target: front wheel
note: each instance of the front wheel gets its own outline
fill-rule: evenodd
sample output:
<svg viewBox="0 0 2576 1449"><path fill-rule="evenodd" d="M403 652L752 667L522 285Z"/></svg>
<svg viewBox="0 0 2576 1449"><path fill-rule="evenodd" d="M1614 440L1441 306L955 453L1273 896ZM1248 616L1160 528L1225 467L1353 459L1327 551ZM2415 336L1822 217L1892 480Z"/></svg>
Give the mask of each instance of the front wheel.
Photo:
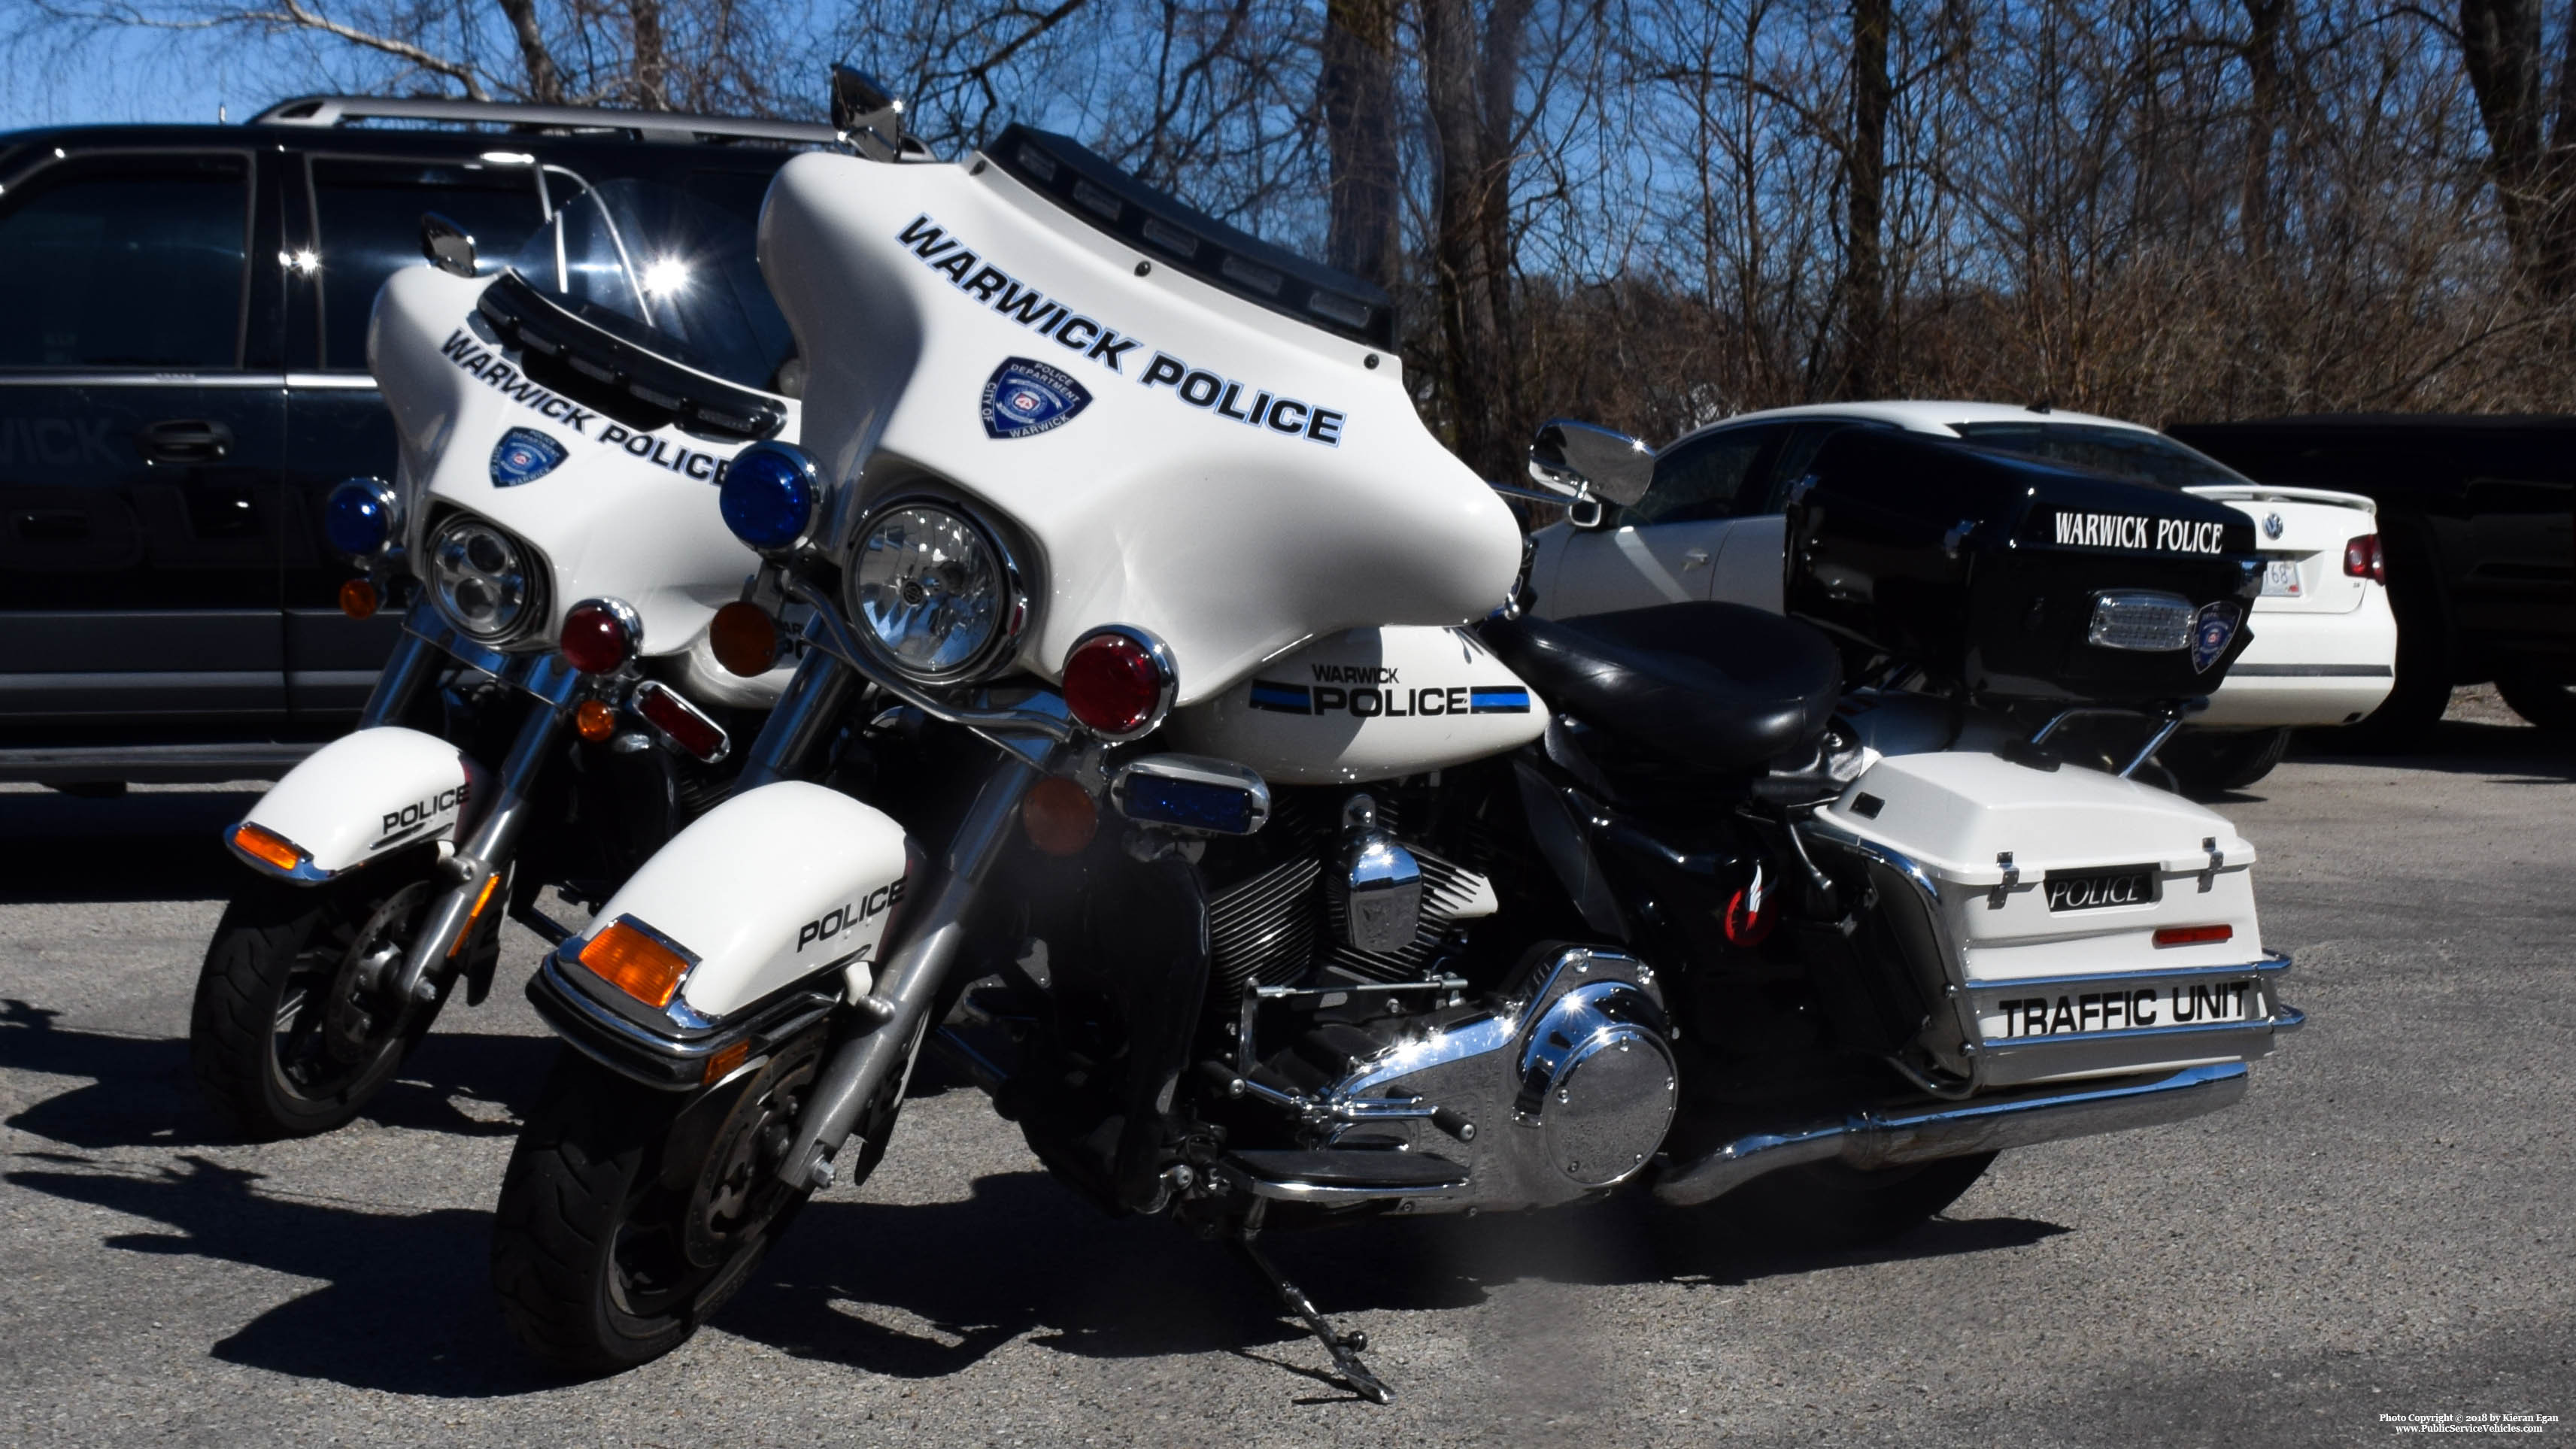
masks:
<svg viewBox="0 0 2576 1449"><path fill-rule="evenodd" d="M317 1134L349 1122L392 1077L438 1013L436 1000L404 1012L388 990L436 893L424 870L404 871L391 864L316 888L258 879L229 902L201 969L191 1017L190 1063L210 1105L241 1133L260 1140Z"/></svg>
<svg viewBox="0 0 2576 1449"><path fill-rule="evenodd" d="M733 1085L698 1094L670 1093L638 1084L564 1048L518 1140L500 1192L492 1254L493 1281L512 1332L535 1356L559 1370L588 1374L614 1372L650 1361L677 1347L738 1288L811 1194L778 1181L775 1162L819 1067L823 1034L819 1029L781 1049L768 1064Z"/></svg>
<svg viewBox="0 0 2576 1449"><path fill-rule="evenodd" d="M1927 1221L1967 1191L1992 1163L1996 1154L1987 1153L1864 1171L1834 1160L1803 1164L1758 1177L1710 1206L1756 1243L1799 1248L1847 1248L1887 1241Z"/></svg>

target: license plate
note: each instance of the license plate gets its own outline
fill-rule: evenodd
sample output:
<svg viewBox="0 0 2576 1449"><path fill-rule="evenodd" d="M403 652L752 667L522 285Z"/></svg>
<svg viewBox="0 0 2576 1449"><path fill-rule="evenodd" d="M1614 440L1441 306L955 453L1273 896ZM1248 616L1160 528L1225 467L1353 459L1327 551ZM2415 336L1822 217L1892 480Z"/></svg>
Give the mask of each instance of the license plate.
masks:
<svg viewBox="0 0 2576 1449"><path fill-rule="evenodd" d="M2255 1018L2259 995L2251 979L2158 986L2123 986L2110 982L2103 991L2054 991L2019 997L2007 995L1979 1007L1980 1036L1989 1041L2021 1040L2106 1031L2143 1030L2171 1026L2239 1023Z"/></svg>
<svg viewBox="0 0 2576 1449"><path fill-rule="evenodd" d="M2044 878L2044 895L2050 911L2070 911L2151 904L2158 899L2158 874L2155 866L2148 865L2075 872L2049 872Z"/></svg>
<svg viewBox="0 0 2576 1449"><path fill-rule="evenodd" d="M2299 597L2303 592L2299 563L2294 560L2273 560L2267 562L2261 593L2267 597Z"/></svg>

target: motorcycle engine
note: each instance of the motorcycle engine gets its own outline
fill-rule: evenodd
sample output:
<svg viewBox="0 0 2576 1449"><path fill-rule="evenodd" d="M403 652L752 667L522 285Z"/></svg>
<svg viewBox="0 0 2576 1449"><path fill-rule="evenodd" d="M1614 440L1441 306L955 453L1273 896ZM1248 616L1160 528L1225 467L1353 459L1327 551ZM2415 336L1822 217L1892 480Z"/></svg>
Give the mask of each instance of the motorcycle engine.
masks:
<svg viewBox="0 0 2576 1449"><path fill-rule="evenodd" d="M1238 1071L1273 1105L1293 1099L1296 1141L1308 1151L1332 1151L1347 1172L1374 1150L1402 1155L1404 1195L1419 1210L1545 1206L1604 1190L1639 1172L1660 1147L1678 1098L1663 991L1650 965L1615 950L1555 944L1534 947L1494 982L1472 982L1452 972L1465 954L1465 926L1498 910L1491 878L1397 834L1403 799L1345 798L1336 823L1313 807L1273 838L1293 851L1214 893L1209 916L1217 1004L1232 1012ZM1422 1168L1430 1159L1455 1165L1455 1182L1426 1188Z"/></svg>

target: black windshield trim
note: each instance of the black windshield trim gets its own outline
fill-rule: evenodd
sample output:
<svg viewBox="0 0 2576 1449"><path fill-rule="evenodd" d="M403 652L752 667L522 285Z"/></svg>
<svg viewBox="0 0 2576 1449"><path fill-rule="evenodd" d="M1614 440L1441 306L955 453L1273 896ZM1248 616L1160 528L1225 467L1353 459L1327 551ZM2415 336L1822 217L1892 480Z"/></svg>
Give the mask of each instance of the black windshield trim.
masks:
<svg viewBox="0 0 2576 1449"><path fill-rule="evenodd" d="M1134 177L1073 139L1014 123L983 154L1006 173L1082 221L1226 293L1322 331L1393 352L1395 305L1383 290L1365 280L1275 246L1194 209Z"/></svg>
<svg viewBox="0 0 2576 1449"><path fill-rule="evenodd" d="M756 441L773 437L785 427L786 410L777 399L678 364L611 332L552 299L514 272L503 272L483 293L477 309L508 345L523 352L523 363L548 362L542 381L628 425L650 430L675 421L692 432L731 440Z"/></svg>

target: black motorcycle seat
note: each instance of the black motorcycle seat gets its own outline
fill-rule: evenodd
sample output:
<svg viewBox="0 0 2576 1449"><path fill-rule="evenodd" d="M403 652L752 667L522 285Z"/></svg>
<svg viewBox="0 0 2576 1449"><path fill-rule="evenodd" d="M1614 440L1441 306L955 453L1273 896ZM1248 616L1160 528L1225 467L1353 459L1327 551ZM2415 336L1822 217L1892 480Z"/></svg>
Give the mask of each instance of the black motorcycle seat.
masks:
<svg viewBox="0 0 2576 1449"><path fill-rule="evenodd" d="M1826 636L1810 625L1750 607L1723 602L1686 602L1561 620L1532 617L1488 619L1479 632L1500 660L1538 691L1550 706L1611 735L1710 772L1755 769L1810 745L1824 731L1840 692L1840 656Z"/></svg>

